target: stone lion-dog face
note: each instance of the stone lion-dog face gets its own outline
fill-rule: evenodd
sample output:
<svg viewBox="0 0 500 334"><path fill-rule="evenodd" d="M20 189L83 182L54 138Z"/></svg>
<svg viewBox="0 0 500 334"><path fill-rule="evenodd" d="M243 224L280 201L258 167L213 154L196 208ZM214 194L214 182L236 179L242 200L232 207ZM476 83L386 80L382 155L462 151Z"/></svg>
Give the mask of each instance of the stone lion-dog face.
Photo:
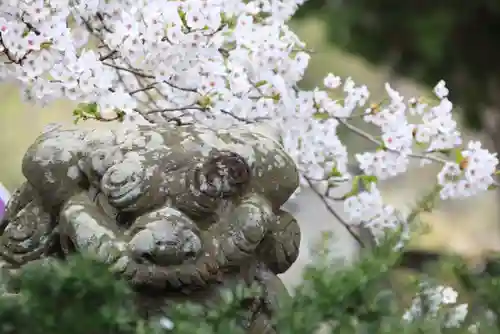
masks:
<svg viewBox="0 0 500 334"><path fill-rule="evenodd" d="M110 130L105 132L82 130L55 130L42 134L28 150L23 161L23 171L33 192L39 194L38 199L45 213L59 218L59 230L80 251L89 250L125 271L142 254L147 255L148 263L178 265L188 258L193 271L200 271L197 262L202 252L202 266L218 267L235 264L258 253L266 258L275 271L283 271L295 260L300 236L298 225L280 210L281 206L298 187L298 174L295 164L277 141L246 126L217 131L199 126L176 127L172 126L141 126L134 129ZM131 218L126 226L119 227L116 218L125 212ZM279 241L284 229L281 225L293 226L287 235L294 241ZM97 197L104 198L109 210L105 210L94 202ZM158 220L166 211L171 213ZM101 196L88 196L92 192ZM280 224L284 220L292 224ZM257 251L260 244L266 245ZM262 254L264 248L269 255ZM154 215L156 222L150 221Z"/></svg>

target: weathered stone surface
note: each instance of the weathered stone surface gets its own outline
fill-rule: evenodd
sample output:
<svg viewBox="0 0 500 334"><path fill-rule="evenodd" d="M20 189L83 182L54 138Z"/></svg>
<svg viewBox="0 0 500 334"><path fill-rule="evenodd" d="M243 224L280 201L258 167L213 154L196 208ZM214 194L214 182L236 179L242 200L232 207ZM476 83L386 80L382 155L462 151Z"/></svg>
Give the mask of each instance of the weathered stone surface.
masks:
<svg viewBox="0 0 500 334"><path fill-rule="evenodd" d="M41 257L79 252L90 253L109 264L113 271L129 280L150 305L181 300L213 301L218 299L220 290L240 283L249 284L259 282L265 291L260 307L249 307L249 313L259 313L255 333L265 332L265 319L277 306L277 295L287 294L277 275L287 270L297 258L300 241L300 230L295 218L281 208L298 186L298 172L294 163L278 142L246 125L218 131L199 126L178 126L163 125L113 130L52 130L41 135L26 152L22 168L27 181L12 197L5 216L0 225L0 255L5 266L15 268ZM150 299L147 295L151 290L155 291Z"/></svg>

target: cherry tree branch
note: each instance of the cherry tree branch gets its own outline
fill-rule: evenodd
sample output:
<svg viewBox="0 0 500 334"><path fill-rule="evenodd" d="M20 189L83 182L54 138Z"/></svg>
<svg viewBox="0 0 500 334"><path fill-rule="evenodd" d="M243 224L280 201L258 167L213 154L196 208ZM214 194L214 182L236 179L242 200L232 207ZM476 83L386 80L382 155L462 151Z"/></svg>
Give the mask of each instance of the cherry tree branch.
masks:
<svg viewBox="0 0 500 334"><path fill-rule="evenodd" d="M361 247L365 247L366 245L357 233L353 230L352 226L343 219L331 206L328 202L325 196L319 191L311 180L305 176L304 177L310 188L321 201L324 205L327 211L335 217L339 221L341 225L343 225L348 232L356 241Z"/></svg>
<svg viewBox="0 0 500 334"><path fill-rule="evenodd" d="M362 130L346 121L345 119L341 118L335 117L336 120L351 131L361 137L379 146L384 146L382 142L371 135ZM433 161L442 164L448 163L446 160L435 156L420 154L411 153L407 155L410 157L420 159L425 159ZM387 150L396 153L400 153L398 150L392 149L386 147Z"/></svg>

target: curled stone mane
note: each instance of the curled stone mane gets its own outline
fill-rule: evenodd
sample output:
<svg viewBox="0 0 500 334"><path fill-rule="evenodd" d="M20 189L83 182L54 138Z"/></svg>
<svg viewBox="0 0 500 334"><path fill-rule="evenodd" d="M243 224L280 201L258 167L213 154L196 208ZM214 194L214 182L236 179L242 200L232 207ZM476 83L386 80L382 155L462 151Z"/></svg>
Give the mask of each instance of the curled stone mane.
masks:
<svg viewBox="0 0 500 334"><path fill-rule="evenodd" d="M250 183L251 173L250 167L244 158L240 155L231 151L223 150L211 153L207 160L202 166L200 172L200 183L199 188L201 192L210 197L218 197L223 198L230 197L242 192L245 186Z"/></svg>
<svg viewBox="0 0 500 334"><path fill-rule="evenodd" d="M107 196L109 203L118 208L125 208L137 200L141 195L145 181L145 171L140 162L132 159L126 160L111 167L105 172L101 180L101 188L104 194Z"/></svg>
<svg viewBox="0 0 500 334"><path fill-rule="evenodd" d="M50 251L50 247L54 237L55 231L50 214L42 210L42 206L38 200L32 200L23 207L12 212L3 219L1 223L0 238L0 258L13 266L20 266L43 257Z"/></svg>

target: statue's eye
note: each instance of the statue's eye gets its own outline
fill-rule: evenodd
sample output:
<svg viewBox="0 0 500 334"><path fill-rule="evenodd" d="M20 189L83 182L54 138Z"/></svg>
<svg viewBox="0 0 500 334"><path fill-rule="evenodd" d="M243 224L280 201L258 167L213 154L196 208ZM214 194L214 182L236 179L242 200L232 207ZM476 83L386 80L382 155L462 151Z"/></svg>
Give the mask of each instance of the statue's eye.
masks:
<svg viewBox="0 0 500 334"><path fill-rule="evenodd" d="M240 191L241 186L249 182L250 174L250 169L245 159L240 155L231 151L218 151L212 153L211 157L202 165L202 173L204 177L209 183L209 190L201 191L213 197L229 197Z"/></svg>
<svg viewBox="0 0 500 334"><path fill-rule="evenodd" d="M250 172L248 167L246 163L242 164L240 164L234 165L229 168L229 171L230 183L239 184L244 183L248 180Z"/></svg>

